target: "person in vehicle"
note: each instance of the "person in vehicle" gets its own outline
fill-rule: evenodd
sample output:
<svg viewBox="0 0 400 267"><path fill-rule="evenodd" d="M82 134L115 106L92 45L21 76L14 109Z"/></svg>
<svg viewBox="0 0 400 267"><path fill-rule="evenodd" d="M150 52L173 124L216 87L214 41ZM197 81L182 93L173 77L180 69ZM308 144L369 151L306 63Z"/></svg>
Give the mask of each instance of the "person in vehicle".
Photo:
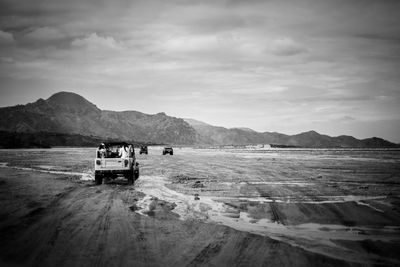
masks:
<svg viewBox="0 0 400 267"><path fill-rule="evenodd" d="M101 158L105 158L106 156L106 151L105 144L103 143L101 143L100 147L99 145L98 157Z"/></svg>
<svg viewBox="0 0 400 267"><path fill-rule="evenodd" d="M119 157L124 158L128 158L129 156L129 149L127 145L123 145L119 150Z"/></svg>
<svg viewBox="0 0 400 267"><path fill-rule="evenodd" d="M107 146L106 149L106 158L108 158L112 157L112 152L109 146Z"/></svg>

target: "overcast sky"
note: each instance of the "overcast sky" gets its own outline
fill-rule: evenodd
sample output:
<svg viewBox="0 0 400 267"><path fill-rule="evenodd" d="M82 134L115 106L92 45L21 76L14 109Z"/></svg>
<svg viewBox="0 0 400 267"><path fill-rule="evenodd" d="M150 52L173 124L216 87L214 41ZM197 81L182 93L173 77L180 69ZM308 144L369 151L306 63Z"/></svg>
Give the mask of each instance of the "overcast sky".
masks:
<svg viewBox="0 0 400 267"><path fill-rule="evenodd" d="M36 0L0 0L0 106L23 104L42 98L46 99L54 93L61 91L76 92L103 109L116 110L135 110L151 114L164 112L171 116L192 118L215 125L227 127L248 127L258 131L274 131L291 134L312 130L333 136L345 134L361 138L377 136L400 143L400 0L294 0L290 1L234 0L187 1L182 0L152 1Z"/></svg>

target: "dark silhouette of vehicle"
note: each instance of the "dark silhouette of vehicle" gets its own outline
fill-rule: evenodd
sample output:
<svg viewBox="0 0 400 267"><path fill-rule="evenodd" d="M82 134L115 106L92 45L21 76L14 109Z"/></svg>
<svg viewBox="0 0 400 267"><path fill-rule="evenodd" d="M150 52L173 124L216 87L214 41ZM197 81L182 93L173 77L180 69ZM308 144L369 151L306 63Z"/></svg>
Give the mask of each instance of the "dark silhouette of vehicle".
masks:
<svg viewBox="0 0 400 267"><path fill-rule="evenodd" d="M146 145L142 145L140 148L140 154L148 154L148 147Z"/></svg>
<svg viewBox="0 0 400 267"><path fill-rule="evenodd" d="M96 157L94 162L95 166L95 180L96 184L102 184L104 178L106 177L114 179L119 176L123 176L128 179L128 184L134 184L134 182L139 176L139 163L136 161L134 148L132 144L124 142L115 142L113 143L103 143L97 148L96 153Z"/></svg>
<svg viewBox="0 0 400 267"><path fill-rule="evenodd" d="M164 155L168 154L173 155L173 151L172 147L164 147L162 154Z"/></svg>

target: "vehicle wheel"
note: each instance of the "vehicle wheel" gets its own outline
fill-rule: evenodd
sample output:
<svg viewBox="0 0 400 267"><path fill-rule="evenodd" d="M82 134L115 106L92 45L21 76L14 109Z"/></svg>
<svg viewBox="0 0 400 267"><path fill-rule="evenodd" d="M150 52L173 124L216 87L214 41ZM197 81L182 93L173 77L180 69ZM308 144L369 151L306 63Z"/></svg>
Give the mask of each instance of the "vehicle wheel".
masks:
<svg viewBox="0 0 400 267"><path fill-rule="evenodd" d="M97 185L101 185L103 181L103 177L98 173L96 171L95 176L95 181Z"/></svg>
<svg viewBox="0 0 400 267"><path fill-rule="evenodd" d="M173 152L171 152L170 155L173 155Z"/></svg>
<svg viewBox="0 0 400 267"><path fill-rule="evenodd" d="M134 180L137 180L139 177L139 170L135 171L134 172Z"/></svg>
<svg viewBox="0 0 400 267"><path fill-rule="evenodd" d="M132 171L130 171L128 175L128 183L129 185L133 185L134 183L134 172Z"/></svg>

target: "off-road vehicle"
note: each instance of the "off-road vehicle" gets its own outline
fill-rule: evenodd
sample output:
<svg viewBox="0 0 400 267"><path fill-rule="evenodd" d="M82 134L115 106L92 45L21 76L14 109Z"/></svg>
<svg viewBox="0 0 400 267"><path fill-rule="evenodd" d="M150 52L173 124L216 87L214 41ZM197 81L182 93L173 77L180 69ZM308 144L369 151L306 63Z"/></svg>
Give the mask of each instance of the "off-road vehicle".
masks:
<svg viewBox="0 0 400 267"><path fill-rule="evenodd" d="M168 154L173 155L173 151L172 147L164 147L162 154L164 155Z"/></svg>
<svg viewBox="0 0 400 267"><path fill-rule="evenodd" d="M140 154L148 154L148 147L146 145L142 145L140 148Z"/></svg>
<svg viewBox="0 0 400 267"><path fill-rule="evenodd" d="M133 184L135 180L139 178L139 164L140 163L136 162L135 153L133 145L125 142L116 142L112 143L103 143L97 148L96 153L96 157L94 161L95 169L95 178L96 184L102 184L104 178L106 177L114 179L119 176L123 176L128 179L128 184Z"/></svg>

